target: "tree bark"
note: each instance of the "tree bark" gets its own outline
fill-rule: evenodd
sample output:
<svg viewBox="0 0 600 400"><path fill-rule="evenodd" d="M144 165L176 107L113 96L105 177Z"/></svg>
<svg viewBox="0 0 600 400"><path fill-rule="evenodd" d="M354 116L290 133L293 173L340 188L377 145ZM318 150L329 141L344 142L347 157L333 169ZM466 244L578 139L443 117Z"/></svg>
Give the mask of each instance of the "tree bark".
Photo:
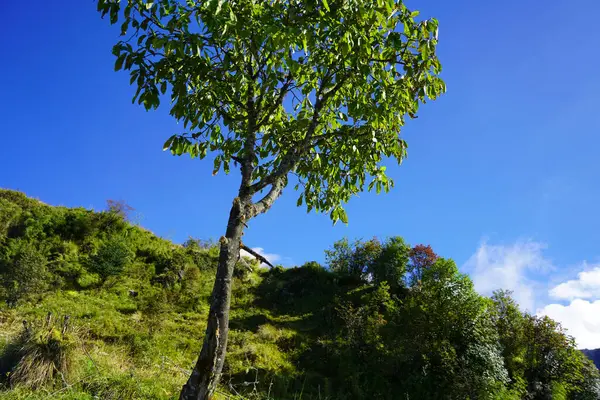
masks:
<svg viewBox="0 0 600 400"><path fill-rule="evenodd" d="M220 254L215 283L213 288L211 305L202 349L196 364L187 382L180 393L180 400L210 400L219 382L225 358L229 325L229 314L232 286L232 278L235 266L239 258L240 243L243 232L244 207L245 203L238 197L234 201L230 214L225 237L220 238Z"/></svg>

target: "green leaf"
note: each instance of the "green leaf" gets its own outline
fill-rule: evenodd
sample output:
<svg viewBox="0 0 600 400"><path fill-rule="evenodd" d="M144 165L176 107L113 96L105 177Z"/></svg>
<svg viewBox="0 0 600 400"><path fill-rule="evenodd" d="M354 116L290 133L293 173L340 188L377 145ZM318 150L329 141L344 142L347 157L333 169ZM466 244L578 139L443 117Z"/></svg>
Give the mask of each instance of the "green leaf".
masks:
<svg viewBox="0 0 600 400"><path fill-rule="evenodd" d="M127 32L129 25L129 19L127 19L121 26L121 36L124 36Z"/></svg>
<svg viewBox="0 0 600 400"><path fill-rule="evenodd" d="M325 9L329 12L330 12L330 8L328 3L327 0L321 0L323 1L323 5Z"/></svg>
<svg viewBox="0 0 600 400"><path fill-rule="evenodd" d="M221 156L216 156L214 160L213 176L217 174L221 166Z"/></svg>
<svg viewBox="0 0 600 400"><path fill-rule="evenodd" d="M340 208L339 211L339 218L344 224L348 224L348 219L346 211L342 208Z"/></svg>
<svg viewBox="0 0 600 400"><path fill-rule="evenodd" d="M330 217L335 225L338 219L339 221L339 208L335 207L331 212Z"/></svg>
<svg viewBox="0 0 600 400"><path fill-rule="evenodd" d="M125 60L126 56L126 54L122 54L120 55L119 55L115 63L114 69L115 71L119 71L122 68L124 60Z"/></svg>
<svg viewBox="0 0 600 400"><path fill-rule="evenodd" d="M177 135L173 135L164 143L163 147L163 151L164 151L168 150L171 146L173 142L177 137Z"/></svg>
<svg viewBox="0 0 600 400"><path fill-rule="evenodd" d="M217 7L215 13L215 15L218 15L220 13L223 3L224 5L224 0L218 0L217 3Z"/></svg>

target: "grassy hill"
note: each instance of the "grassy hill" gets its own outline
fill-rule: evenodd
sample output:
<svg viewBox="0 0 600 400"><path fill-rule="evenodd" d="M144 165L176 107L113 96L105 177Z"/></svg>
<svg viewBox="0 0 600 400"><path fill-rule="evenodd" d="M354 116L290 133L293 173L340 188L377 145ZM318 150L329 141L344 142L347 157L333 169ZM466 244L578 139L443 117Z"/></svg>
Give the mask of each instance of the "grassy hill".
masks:
<svg viewBox="0 0 600 400"><path fill-rule="evenodd" d="M71 329L63 340L73 349L70 382L73 386L53 394L52 398L84 398L83 393L102 398L174 398L185 380L200 347L219 249L210 244L191 240L180 246L159 238L143 228L129 224L118 214L49 206L16 192L3 190L0 194L0 236L3 240L3 295L11 306L0 309L0 348L9 349L23 332L23 321L44 326L47 317L51 314L51 329L61 325L63 317L68 316ZM280 348L302 347L318 329L318 313L288 313L282 308L287 300L280 301L277 306L264 297L274 278L282 291L287 281L308 278L306 274L327 274L321 270L278 269L271 271L260 268L253 260L247 260L236 273L232 309L231 334L227 370L229 391L235 391L235 384L242 384L241 392L248 392L247 382L265 385L265 378L271 383L301 389L293 361L298 352L282 352ZM13 366L5 353L0 370L5 376ZM327 298L311 296L307 309L327 302ZM6 398L17 398L30 389L13 390ZM52 392L53 388L39 391L40 398ZM20 266L8 266L8 260Z"/></svg>
<svg viewBox="0 0 600 400"><path fill-rule="evenodd" d="M241 260L236 268L227 361L218 398L261 399L381 399L409 398L490 399L542 398L545 393L567 399L588 399L600 393L598 375L554 322L522 314L504 293L491 300L475 294L470 279L459 273L453 261L435 257L424 269L417 270L414 250L397 237L382 243L376 240L360 243L338 242L328 254L331 270L312 262L301 267L265 269L252 259ZM122 208L96 212L80 208L52 207L14 191L0 189L0 399L176 399L201 346L219 249L211 244L192 239L178 246L126 221Z"/></svg>

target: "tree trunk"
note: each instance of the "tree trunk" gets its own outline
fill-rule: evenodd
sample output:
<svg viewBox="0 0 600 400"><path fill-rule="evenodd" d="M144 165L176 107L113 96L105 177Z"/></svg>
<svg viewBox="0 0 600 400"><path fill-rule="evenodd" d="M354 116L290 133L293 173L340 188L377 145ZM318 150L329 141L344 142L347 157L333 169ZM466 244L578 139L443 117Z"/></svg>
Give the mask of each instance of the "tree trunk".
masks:
<svg viewBox="0 0 600 400"><path fill-rule="evenodd" d="M220 238L220 251L218 268L212 294L211 305L202 349L196 364L187 382L180 393L180 400L210 400L219 382L225 358L228 334L229 314L232 286L232 277L235 265L239 258L240 242L243 232L243 204L240 198L236 198L231 209L225 237Z"/></svg>

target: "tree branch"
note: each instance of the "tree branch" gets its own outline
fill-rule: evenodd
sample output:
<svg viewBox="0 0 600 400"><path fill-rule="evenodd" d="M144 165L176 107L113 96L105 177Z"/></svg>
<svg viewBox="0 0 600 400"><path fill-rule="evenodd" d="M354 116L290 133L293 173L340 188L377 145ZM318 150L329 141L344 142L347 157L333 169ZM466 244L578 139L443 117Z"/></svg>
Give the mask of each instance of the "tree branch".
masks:
<svg viewBox="0 0 600 400"><path fill-rule="evenodd" d="M266 264L272 268L274 268L274 265L269 262L266 258L249 247L244 244L240 242L240 248L244 250L253 256L257 259L262 263Z"/></svg>
<svg viewBox="0 0 600 400"><path fill-rule="evenodd" d="M249 80L247 92L246 111L248 116L246 138L244 145L241 165L242 181L240 189L240 195L247 195L251 196L252 193L249 193L249 187L252 181L252 176L254 169L255 147L256 142L257 118L254 100L255 88L255 81L251 80L254 74L252 63L252 55L249 55L245 68Z"/></svg>
<svg viewBox="0 0 600 400"><path fill-rule="evenodd" d="M247 206L247 210L246 215L247 219L253 218L259 214L266 212L272 205L275 200L280 196L285 186L287 180L285 174L274 179L273 183L271 184L271 188L267 194L260 200L254 203Z"/></svg>
<svg viewBox="0 0 600 400"><path fill-rule="evenodd" d="M269 185L273 185L269 194L282 182L287 174L296 164L299 161L315 133L320 118L320 114L326 103L343 85L349 77L348 73L338 81L335 86L326 92L324 91L327 84L325 80L322 81L320 86L317 91L316 96L317 100L315 104L312 119L303 142L299 146L291 148L289 152L284 156L278 168L272 173L250 187L251 193L255 193ZM281 187L278 193L273 200L278 197L283 187Z"/></svg>
<svg viewBox="0 0 600 400"><path fill-rule="evenodd" d="M275 101L263 117L257 124L257 128L259 128L267 122L274 112L282 103L286 93L287 93L293 80L291 72L287 77L285 82L279 92L279 94Z"/></svg>

